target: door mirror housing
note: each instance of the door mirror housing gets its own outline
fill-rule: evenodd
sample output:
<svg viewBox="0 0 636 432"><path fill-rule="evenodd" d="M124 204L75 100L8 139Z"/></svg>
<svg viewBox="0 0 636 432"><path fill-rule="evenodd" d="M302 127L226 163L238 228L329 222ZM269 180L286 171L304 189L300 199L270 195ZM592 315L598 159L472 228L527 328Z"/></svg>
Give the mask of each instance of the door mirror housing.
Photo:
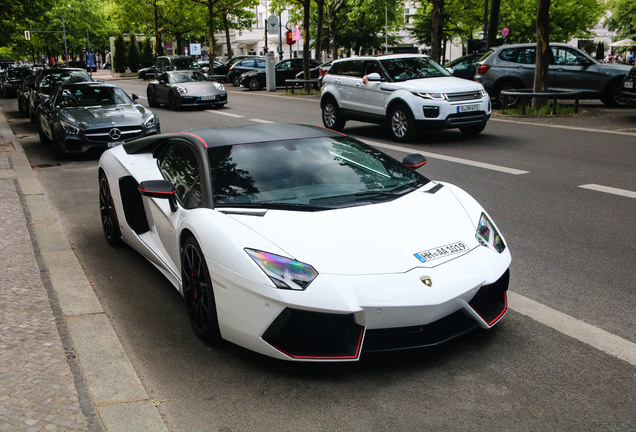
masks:
<svg viewBox="0 0 636 432"><path fill-rule="evenodd" d="M168 199L169 201L171 211L175 213L177 209L176 200L176 188L167 180L148 180L140 183L138 189L142 196L152 197L150 198Z"/></svg>

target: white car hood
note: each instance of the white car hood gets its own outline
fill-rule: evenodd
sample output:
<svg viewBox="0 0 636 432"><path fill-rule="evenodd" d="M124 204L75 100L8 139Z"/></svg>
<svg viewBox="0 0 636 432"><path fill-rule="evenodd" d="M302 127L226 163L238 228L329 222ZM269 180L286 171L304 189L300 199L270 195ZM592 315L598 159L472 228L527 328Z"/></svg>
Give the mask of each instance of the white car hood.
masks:
<svg viewBox="0 0 636 432"><path fill-rule="evenodd" d="M432 267L462 255L456 254L423 263L413 254L461 241L468 247L465 253L478 245L475 235L477 220L471 221L461 204L446 187L434 193L425 192L424 188L393 201L348 208L313 212L270 210L263 216L230 215L234 218L263 236L283 250L292 258L311 265L321 274L380 274L405 272L416 267Z"/></svg>
<svg viewBox="0 0 636 432"><path fill-rule="evenodd" d="M455 77L438 77L436 78L429 78L415 79L401 82L391 83L382 83L382 88L395 89L401 89L410 91L421 92L451 93L460 92L464 92L480 90L484 87L481 84L468 80Z"/></svg>

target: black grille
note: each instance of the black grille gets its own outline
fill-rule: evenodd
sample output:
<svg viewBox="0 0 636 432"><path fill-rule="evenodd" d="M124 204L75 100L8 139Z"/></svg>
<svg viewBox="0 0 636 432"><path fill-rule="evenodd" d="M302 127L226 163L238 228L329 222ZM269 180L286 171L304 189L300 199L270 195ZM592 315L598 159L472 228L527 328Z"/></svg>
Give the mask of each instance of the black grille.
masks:
<svg viewBox="0 0 636 432"><path fill-rule="evenodd" d="M452 93L447 93L446 95L448 100L452 102L478 99L482 99L481 93L478 89L477 91L462 92Z"/></svg>
<svg viewBox="0 0 636 432"><path fill-rule="evenodd" d="M125 141L129 141L142 136L143 132L143 127L136 125L138 126L111 127L87 130L84 134L88 142L95 143L101 143ZM119 138L112 138L111 133L112 129L117 129L121 132Z"/></svg>
<svg viewBox="0 0 636 432"><path fill-rule="evenodd" d="M507 308L506 292L509 285L509 268L495 283L482 286L478 292L468 304L490 325L493 325L503 314Z"/></svg>

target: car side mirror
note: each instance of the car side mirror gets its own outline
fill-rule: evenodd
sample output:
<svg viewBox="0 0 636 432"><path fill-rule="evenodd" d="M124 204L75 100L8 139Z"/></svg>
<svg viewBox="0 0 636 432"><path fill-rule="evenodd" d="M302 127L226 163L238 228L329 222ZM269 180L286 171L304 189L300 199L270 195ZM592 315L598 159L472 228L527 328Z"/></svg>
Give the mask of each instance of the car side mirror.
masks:
<svg viewBox="0 0 636 432"><path fill-rule="evenodd" d="M167 180L149 180L139 183L138 189L142 196L151 197L151 198L168 199L171 211L175 213L177 209L176 200L176 188Z"/></svg>
<svg viewBox="0 0 636 432"><path fill-rule="evenodd" d="M404 157L402 163L408 167L415 169L419 168L428 162L427 161L426 157L421 154L417 153L412 153L414 154L409 154Z"/></svg>
<svg viewBox="0 0 636 432"><path fill-rule="evenodd" d="M160 81L159 79L159 84L162 85L166 85L166 84L165 80L161 79Z"/></svg>
<svg viewBox="0 0 636 432"><path fill-rule="evenodd" d="M379 73L372 73L367 76L367 80L371 82L380 82L382 79Z"/></svg>
<svg viewBox="0 0 636 432"><path fill-rule="evenodd" d="M139 96L137 94L133 93L132 93L131 97L134 103L135 102L139 99Z"/></svg>

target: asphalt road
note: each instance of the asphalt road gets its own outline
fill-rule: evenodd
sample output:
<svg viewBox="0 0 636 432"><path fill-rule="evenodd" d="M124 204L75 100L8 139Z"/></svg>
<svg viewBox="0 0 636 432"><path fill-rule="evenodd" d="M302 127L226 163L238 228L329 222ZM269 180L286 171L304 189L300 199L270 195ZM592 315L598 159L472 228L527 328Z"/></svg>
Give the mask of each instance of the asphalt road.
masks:
<svg viewBox="0 0 636 432"><path fill-rule="evenodd" d="M200 342L191 332L179 295L158 271L129 248L114 250L105 244L99 221L95 158L54 161L51 148L40 146L34 126L20 117L14 100L0 101L62 223L75 250L139 376L171 431L299 431L400 431L423 430L479 431L487 430L534 431L636 431L636 365L621 356L621 349L633 350L636 337L636 271L634 267L636 236L636 110L610 110L596 104L583 105L588 115L557 122L574 126L566 129L540 119L529 124L494 117L480 137L470 139L453 130L425 134L420 141L405 146L391 142L383 127L351 122L345 132L369 141L399 158L405 151L422 151L430 161L421 171L430 178L451 182L467 190L488 210L504 233L512 253L510 310L504 320L491 331L479 331L440 347L409 352L370 356L355 364L301 364L282 362L259 356L228 343L212 348ZM262 92L243 91L231 88L227 109L174 111L157 108L164 132L199 127L223 127L269 121L320 124L320 111L316 98L288 97ZM146 83L136 80L118 82L126 91L144 96Z"/></svg>

